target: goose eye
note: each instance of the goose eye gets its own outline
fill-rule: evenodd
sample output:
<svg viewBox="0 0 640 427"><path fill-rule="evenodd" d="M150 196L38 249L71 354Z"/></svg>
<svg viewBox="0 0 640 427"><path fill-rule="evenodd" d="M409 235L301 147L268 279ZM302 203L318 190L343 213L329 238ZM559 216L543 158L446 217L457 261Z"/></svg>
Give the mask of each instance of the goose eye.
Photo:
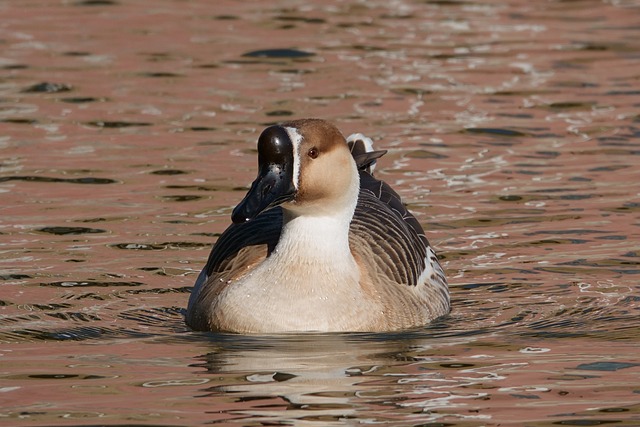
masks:
<svg viewBox="0 0 640 427"><path fill-rule="evenodd" d="M315 147L311 147L308 152L308 156L313 159L317 158L319 154L319 150Z"/></svg>

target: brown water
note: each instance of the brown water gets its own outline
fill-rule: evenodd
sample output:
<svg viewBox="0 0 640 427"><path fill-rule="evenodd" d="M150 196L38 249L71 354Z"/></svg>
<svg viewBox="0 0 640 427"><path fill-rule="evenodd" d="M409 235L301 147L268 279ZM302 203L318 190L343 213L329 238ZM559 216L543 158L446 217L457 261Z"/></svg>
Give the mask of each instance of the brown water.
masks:
<svg viewBox="0 0 640 427"><path fill-rule="evenodd" d="M640 9L635 0L571 1L284 1L23 1L0 2L0 424L13 426L178 425L270 425L545 426L640 425ZM451 280L452 315L425 329L395 334L244 336L192 333L182 323L190 288L212 245L255 173L255 139L268 123L309 116L333 120L346 134L363 131L391 152L379 162L378 173L401 193L425 227Z"/></svg>

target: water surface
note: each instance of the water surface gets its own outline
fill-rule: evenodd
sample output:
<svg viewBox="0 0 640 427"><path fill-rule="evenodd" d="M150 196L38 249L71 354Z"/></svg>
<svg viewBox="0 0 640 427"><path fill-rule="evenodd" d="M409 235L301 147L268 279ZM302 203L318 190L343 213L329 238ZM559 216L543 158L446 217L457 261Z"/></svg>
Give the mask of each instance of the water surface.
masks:
<svg viewBox="0 0 640 427"><path fill-rule="evenodd" d="M159 425L344 425L475 426L640 425L640 171L640 8L636 1L518 1L217 2L164 0L151 2L30 0L0 4L0 342L0 424L15 426ZM397 189L424 226L450 277L453 313L427 328L399 333L257 336L191 333L182 322L189 291L217 236L227 227L232 207L240 200L255 174L257 135L268 124L297 117L321 117L335 122L345 134L362 131L390 153L378 163L377 173Z"/></svg>

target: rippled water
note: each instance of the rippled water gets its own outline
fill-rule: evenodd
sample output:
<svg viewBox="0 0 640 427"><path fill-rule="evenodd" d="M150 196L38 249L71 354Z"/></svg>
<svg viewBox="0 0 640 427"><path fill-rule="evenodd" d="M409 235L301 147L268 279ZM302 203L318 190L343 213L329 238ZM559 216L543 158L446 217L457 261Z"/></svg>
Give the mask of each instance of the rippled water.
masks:
<svg viewBox="0 0 640 427"><path fill-rule="evenodd" d="M162 0L153 2L32 0L0 3L0 424L16 426L158 425L344 425L377 424L422 426L551 425L640 425L640 7L636 1L316 1L256 2ZM265 125L295 117L322 117L333 121L346 133L365 132L390 153L379 162L378 173L403 195L441 255L452 286L452 315L424 329L394 334L244 336L192 333L182 324L189 290L217 235L227 227L232 206L239 201L255 173L255 139Z"/></svg>

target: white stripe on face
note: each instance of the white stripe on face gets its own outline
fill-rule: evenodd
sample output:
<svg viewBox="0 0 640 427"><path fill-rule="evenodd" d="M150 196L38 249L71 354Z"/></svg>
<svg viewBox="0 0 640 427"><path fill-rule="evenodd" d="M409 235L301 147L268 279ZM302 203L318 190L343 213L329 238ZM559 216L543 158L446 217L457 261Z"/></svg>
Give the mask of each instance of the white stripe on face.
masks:
<svg viewBox="0 0 640 427"><path fill-rule="evenodd" d="M296 128L290 127L284 127L289 137L292 142L293 148L293 180L294 187L297 191L298 189L300 170L300 165L299 148L303 138Z"/></svg>

